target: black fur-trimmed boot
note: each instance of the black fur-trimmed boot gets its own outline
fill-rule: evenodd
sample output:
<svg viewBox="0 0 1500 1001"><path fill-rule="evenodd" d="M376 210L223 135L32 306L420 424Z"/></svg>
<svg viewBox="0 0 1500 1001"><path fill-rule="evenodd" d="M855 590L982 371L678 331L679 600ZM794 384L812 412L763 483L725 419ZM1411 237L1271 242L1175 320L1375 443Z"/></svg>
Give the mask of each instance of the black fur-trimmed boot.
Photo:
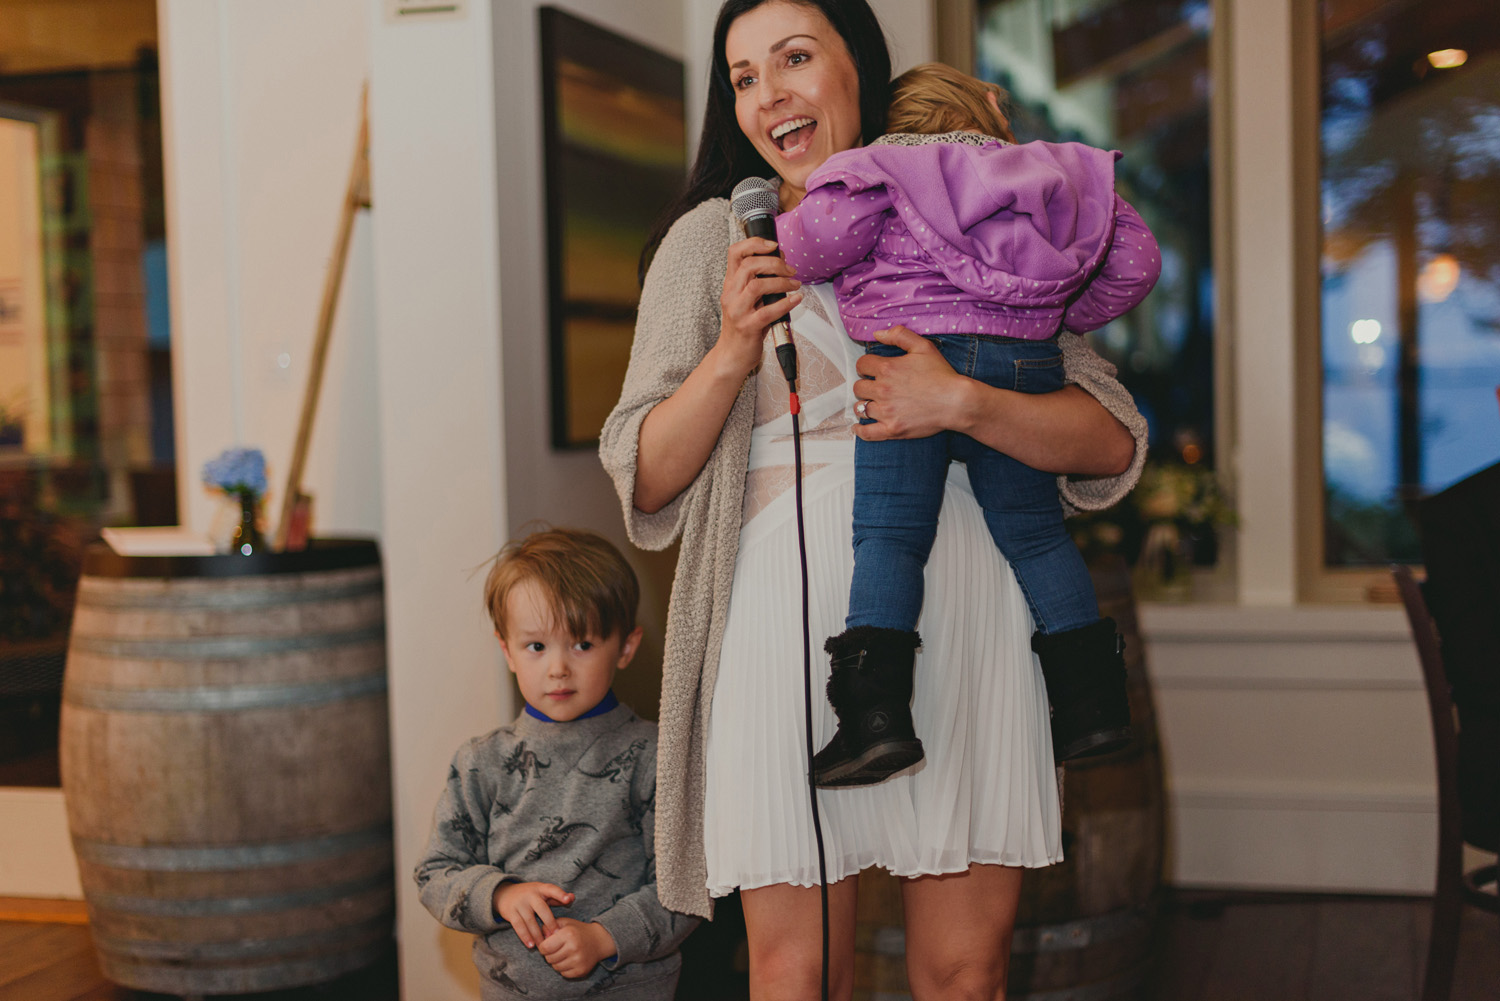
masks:
<svg viewBox="0 0 1500 1001"><path fill-rule="evenodd" d="M1121 748L1131 740L1130 717L1123 652L1124 644L1113 619L1106 618L1090 625L1054 634L1034 633L1031 646L1039 656L1052 713L1051 724L1056 762L1107 753Z"/></svg>
<svg viewBox="0 0 1500 1001"><path fill-rule="evenodd" d="M831 655L832 671L826 691L839 722L836 734L813 758L814 781L818 787L873 785L924 759L922 744L915 734L910 705L913 693L914 656L921 642L917 632L860 625L827 640L825 650Z"/></svg>

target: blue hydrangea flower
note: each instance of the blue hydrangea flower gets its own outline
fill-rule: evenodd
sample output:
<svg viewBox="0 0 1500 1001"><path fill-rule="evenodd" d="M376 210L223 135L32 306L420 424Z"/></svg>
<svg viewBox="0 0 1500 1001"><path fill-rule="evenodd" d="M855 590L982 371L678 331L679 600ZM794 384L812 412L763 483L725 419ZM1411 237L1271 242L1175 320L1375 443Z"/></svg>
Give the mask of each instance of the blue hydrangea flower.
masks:
<svg viewBox="0 0 1500 1001"><path fill-rule="evenodd" d="M263 495L267 488L265 460L261 450L253 448L230 448L205 464L202 473L202 480L205 485L232 493L243 494L248 493L255 497Z"/></svg>

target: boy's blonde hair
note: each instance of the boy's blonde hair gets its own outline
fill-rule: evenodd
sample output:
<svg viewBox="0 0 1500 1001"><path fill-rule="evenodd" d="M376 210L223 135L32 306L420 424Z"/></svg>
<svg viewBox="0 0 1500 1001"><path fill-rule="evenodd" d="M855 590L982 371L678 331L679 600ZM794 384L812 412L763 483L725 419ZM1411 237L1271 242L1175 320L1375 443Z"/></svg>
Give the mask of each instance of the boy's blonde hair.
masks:
<svg viewBox="0 0 1500 1001"><path fill-rule="evenodd" d="M523 581L535 581L545 595L554 622L565 626L574 639L622 637L634 630L640 591L637 575L612 543L589 531L554 527L508 543L497 556L485 582L484 602L497 631L502 638L507 636L506 603L510 591Z"/></svg>
<svg viewBox="0 0 1500 1001"><path fill-rule="evenodd" d="M990 105L985 96L992 93L1003 108L1009 96L998 85L979 80L942 63L926 63L910 69L894 81L885 130L890 133L938 134L955 131L977 131L1011 142L1015 141L1007 117Z"/></svg>

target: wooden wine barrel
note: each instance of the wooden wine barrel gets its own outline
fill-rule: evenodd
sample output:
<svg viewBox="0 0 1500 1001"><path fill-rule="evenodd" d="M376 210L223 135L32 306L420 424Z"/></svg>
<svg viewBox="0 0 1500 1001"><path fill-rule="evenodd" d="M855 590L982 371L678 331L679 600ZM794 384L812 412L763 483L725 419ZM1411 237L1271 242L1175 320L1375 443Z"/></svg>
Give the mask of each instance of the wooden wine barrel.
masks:
<svg viewBox="0 0 1500 1001"><path fill-rule="evenodd" d="M86 554L64 680L60 751L67 814L101 967L107 978L132 988L183 995L253 993L327 981L377 960L392 942L394 897L382 575L374 542L326 540L301 553L203 557L121 557L101 547Z"/></svg>
<svg viewBox="0 0 1500 1001"><path fill-rule="evenodd" d="M1122 1001L1140 998L1155 960L1158 896L1163 860L1164 814L1161 759L1153 706L1128 571L1123 562L1108 561L1091 569L1102 616L1114 617L1125 640L1134 740L1112 754L1070 762L1065 768L1063 827L1064 862L1025 873L1012 946L1007 995L1009 1001ZM898 881L882 870L871 868L861 874L859 914L856 932L856 999L876 997L888 1001L910 996L904 966L904 939Z"/></svg>

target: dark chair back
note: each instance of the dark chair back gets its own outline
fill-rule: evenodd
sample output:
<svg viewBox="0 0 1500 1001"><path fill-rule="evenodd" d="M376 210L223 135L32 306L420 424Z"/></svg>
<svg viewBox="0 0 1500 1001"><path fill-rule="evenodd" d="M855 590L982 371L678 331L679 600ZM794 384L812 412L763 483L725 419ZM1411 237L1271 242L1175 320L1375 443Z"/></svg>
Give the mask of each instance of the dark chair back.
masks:
<svg viewBox="0 0 1500 1001"><path fill-rule="evenodd" d="M1500 464L1495 464L1420 502L1418 511L1427 576L1422 595L1439 638L1440 662L1446 676L1459 717L1456 783L1463 813L1463 837L1470 843L1493 852L1500 848Z"/></svg>
<svg viewBox="0 0 1500 1001"><path fill-rule="evenodd" d="M1434 736L1439 792L1439 831L1440 855L1445 851L1458 850L1461 814L1457 777L1458 742L1454 706L1442 656L1439 634L1422 593L1422 587L1407 566L1395 566L1392 571L1404 606L1418 652L1425 683Z"/></svg>

